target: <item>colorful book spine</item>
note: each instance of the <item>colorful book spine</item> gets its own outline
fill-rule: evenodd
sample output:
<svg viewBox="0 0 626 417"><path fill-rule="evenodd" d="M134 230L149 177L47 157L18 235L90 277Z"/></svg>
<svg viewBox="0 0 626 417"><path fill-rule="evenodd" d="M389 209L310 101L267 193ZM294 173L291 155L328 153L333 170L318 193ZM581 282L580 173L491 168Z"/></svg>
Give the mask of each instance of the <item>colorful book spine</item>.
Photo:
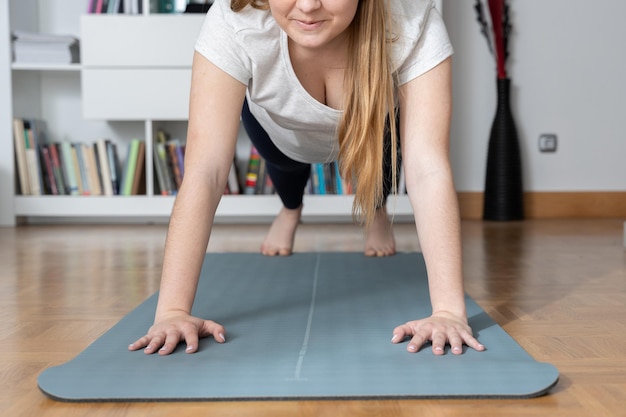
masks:
<svg viewBox="0 0 626 417"><path fill-rule="evenodd" d="M98 165L96 161L95 145L82 144L85 166L88 175L91 195L99 196L103 194L102 187L100 177L98 171Z"/></svg>
<svg viewBox="0 0 626 417"><path fill-rule="evenodd" d="M145 141L139 141L139 148L137 152L136 161L131 190L131 195L145 194L145 156Z"/></svg>
<svg viewBox="0 0 626 417"><path fill-rule="evenodd" d="M259 153L257 149L253 146L251 146L250 155L249 157L245 183L244 194L250 195L255 194L256 190L256 186L259 173L260 163L261 158Z"/></svg>
<svg viewBox="0 0 626 417"><path fill-rule="evenodd" d="M78 192L78 195L84 195L84 188L82 180L81 169L76 149L74 145L70 143L70 151L72 168L74 173L75 173Z"/></svg>
<svg viewBox="0 0 626 417"><path fill-rule="evenodd" d="M51 195L58 195L59 191L57 187L52 160L52 158L50 154L49 145L45 144L41 145L42 160L45 167L46 175L47 181L46 179L47 188Z"/></svg>
<svg viewBox="0 0 626 417"><path fill-rule="evenodd" d="M111 182L111 175L108 161L107 150L107 139L98 139L96 143L96 147L98 160L98 168L105 196L113 196L113 190Z"/></svg>
<svg viewBox="0 0 626 417"><path fill-rule="evenodd" d="M61 160L60 151L59 152L60 144L49 144L48 148L50 152L51 159L53 166L53 171L58 191L60 195L65 195L69 194L69 190L67 184L63 171Z"/></svg>
<svg viewBox="0 0 626 417"><path fill-rule="evenodd" d="M18 172L18 176L20 191L21 195L30 195L30 190L26 160L26 145L24 137L24 121L18 117L13 120L15 157L16 157Z"/></svg>
<svg viewBox="0 0 626 417"><path fill-rule="evenodd" d="M76 174L74 171L74 167L72 159L71 149L71 145L68 141L64 141L60 143L60 157L61 165L68 189L68 195L79 195L79 192Z"/></svg>
<svg viewBox="0 0 626 417"><path fill-rule="evenodd" d="M135 170L136 166L140 140L134 138L129 145L125 171L123 176L122 195L128 196L132 194L132 185L134 180Z"/></svg>
<svg viewBox="0 0 626 417"><path fill-rule="evenodd" d="M342 195L344 192L343 181L339 171L339 165L336 161L332 164L334 171L335 184L336 190L336 194Z"/></svg>

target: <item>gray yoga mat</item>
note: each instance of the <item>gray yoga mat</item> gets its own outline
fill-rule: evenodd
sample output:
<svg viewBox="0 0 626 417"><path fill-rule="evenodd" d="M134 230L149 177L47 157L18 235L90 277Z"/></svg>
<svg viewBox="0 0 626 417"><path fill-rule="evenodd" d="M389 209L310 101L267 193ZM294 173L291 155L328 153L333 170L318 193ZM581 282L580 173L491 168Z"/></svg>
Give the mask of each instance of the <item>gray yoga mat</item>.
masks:
<svg viewBox="0 0 626 417"><path fill-rule="evenodd" d="M527 353L470 298L466 297L469 319L476 335L488 350L480 353L468 348L463 355L434 356L428 346L415 354L407 353L405 344L390 344L393 328L401 323L429 315L430 305L424 261L421 255L403 253L387 258L368 258L358 253L298 253L288 257L266 257L256 254L227 253L206 255L193 313L219 322L226 327L228 343L219 344L210 339L202 339L198 354L185 354L183 344L170 356L146 355L141 351L129 352L126 345L146 332L152 322L156 304L156 295L147 300L70 362L44 370L38 380L40 390L54 399L65 401L149 401L408 398L485 397L532 397L544 394L558 381L558 372L552 365L537 362Z"/></svg>

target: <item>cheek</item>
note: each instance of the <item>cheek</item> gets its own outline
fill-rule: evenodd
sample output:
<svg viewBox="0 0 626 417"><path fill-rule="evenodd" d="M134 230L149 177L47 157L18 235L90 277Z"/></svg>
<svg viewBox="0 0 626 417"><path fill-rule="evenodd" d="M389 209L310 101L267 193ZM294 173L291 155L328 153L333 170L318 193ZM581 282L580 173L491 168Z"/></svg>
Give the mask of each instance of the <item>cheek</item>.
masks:
<svg viewBox="0 0 626 417"><path fill-rule="evenodd" d="M286 16L286 12L278 6L275 6L270 9L270 12L275 21L284 29L285 23L287 20Z"/></svg>

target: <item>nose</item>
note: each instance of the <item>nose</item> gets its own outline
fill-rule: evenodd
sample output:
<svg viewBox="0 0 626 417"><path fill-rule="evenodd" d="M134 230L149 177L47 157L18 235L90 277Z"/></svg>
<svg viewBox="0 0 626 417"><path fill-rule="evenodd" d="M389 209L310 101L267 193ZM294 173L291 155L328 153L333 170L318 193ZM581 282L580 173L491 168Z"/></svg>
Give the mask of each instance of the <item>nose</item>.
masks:
<svg viewBox="0 0 626 417"><path fill-rule="evenodd" d="M301 10L301 11L306 13L314 11L320 8L321 6L321 0L296 0L296 7Z"/></svg>

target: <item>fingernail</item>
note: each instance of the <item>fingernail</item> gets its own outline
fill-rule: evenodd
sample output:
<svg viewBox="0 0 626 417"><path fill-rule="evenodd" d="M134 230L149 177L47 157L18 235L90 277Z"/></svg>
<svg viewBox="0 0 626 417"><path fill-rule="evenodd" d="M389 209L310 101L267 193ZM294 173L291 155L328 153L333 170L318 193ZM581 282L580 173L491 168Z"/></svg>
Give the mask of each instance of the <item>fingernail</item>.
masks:
<svg viewBox="0 0 626 417"><path fill-rule="evenodd" d="M408 350L412 351L416 351L417 347L414 345L409 345L408 348Z"/></svg>
<svg viewBox="0 0 626 417"><path fill-rule="evenodd" d="M165 346L163 346L159 351L163 352L164 351L168 348Z"/></svg>
<svg viewBox="0 0 626 417"><path fill-rule="evenodd" d="M453 351L456 352L460 352L461 350L461 348L457 346L455 347L453 347Z"/></svg>
<svg viewBox="0 0 626 417"><path fill-rule="evenodd" d="M186 351L190 351L193 350L194 347L192 345L189 345L186 347Z"/></svg>
<svg viewBox="0 0 626 417"><path fill-rule="evenodd" d="M225 336L223 335L225 334L220 333L219 336L221 339L221 340L225 342L226 340Z"/></svg>
<svg viewBox="0 0 626 417"><path fill-rule="evenodd" d="M439 347L437 347L436 346L435 351L439 352L443 352L443 348Z"/></svg>
<svg viewBox="0 0 626 417"><path fill-rule="evenodd" d="M132 344L128 345L129 348L133 348L134 346L134 344Z"/></svg>
<svg viewBox="0 0 626 417"><path fill-rule="evenodd" d="M394 334L391 340L392 343L396 342L397 338L398 340L398 335L396 335Z"/></svg>

